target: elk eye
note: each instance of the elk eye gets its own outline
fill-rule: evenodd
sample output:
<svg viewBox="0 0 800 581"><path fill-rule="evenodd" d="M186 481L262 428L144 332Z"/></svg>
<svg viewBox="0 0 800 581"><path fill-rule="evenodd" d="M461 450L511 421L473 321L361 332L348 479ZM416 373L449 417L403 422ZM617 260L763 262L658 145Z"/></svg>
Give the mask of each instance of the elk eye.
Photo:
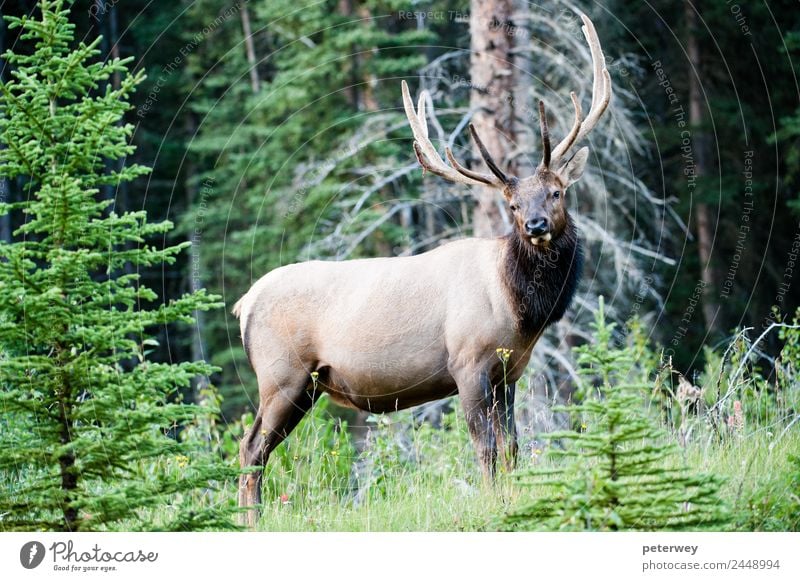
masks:
<svg viewBox="0 0 800 581"><path fill-rule="evenodd" d="M510 208L512 212L516 212L518 210L518 206L516 204L512 204L511 203Z"/></svg>
<svg viewBox="0 0 800 581"><path fill-rule="evenodd" d="M561 192L559 191L554 191L552 195L553 195L553 198L559 198L561 194Z"/></svg>

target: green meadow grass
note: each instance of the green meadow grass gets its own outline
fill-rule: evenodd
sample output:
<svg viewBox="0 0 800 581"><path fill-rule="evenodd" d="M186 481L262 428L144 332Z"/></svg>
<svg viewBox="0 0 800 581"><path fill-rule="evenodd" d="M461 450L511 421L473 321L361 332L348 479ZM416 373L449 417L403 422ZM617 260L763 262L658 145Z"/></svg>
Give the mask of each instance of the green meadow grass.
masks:
<svg viewBox="0 0 800 581"><path fill-rule="evenodd" d="M426 424L414 428L407 413L378 416L373 426L373 441L367 450L357 454L350 441L347 430L331 418L323 403L319 412L312 413L273 454L265 470L263 501L265 506L257 531L493 531L502 515L538 493L537 486L521 486L516 476L551 461L522 444L518 469L509 474L500 472L494 485L484 485L461 413L447 415L445 429L437 430ZM717 443L704 432L698 435L672 459L698 471L716 474L725 478L718 495L731 511L731 522L725 530L746 531L800 531L800 463L790 461L791 455L800 456L800 421L787 429L785 425L753 427L753 431ZM179 498L175 504L143 513L141 520L121 523L114 530L157 530L174 517ZM236 497L236 482L225 482L187 499L199 508L211 505L234 505ZM146 467L146 471L180 478L191 466L184 457L164 457ZM13 491L16 482L4 479L4 489ZM233 448L237 438L228 436L228 447Z"/></svg>
<svg viewBox="0 0 800 581"><path fill-rule="evenodd" d="M449 428L441 431L422 426L407 433L408 449L400 450L392 442L392 430L405 422L405 418L384 417L375 428L377 442L357 460L369 465L371 473L382 474L359 493L350 469L357 456L343 458L342 468L349 472L334 476L326 466L324 441L313 435L319 431L320 417L311 418L275 452L275 464L290 455L296 464L292 473L267 465L263 514L257 530L270 531L494 531L498 518L521 501L537 493L537 487L521 486L515 475L531 469L536 462L527 447L522 446L518 470L509 474L500 473L495 484L489 487L483 483L467 436L465 424L458 414L453 414ZM729 507L732 518L728 530L795 530L800 513L800 491L791 484L800 482L800 465L789 461L790 454L800 454L800 434L796 425L788 430L760 428L749 434L733 436L721 443L698 437L676 455L674 461L684 463L696 471L716 474L725 478L719 496ZM792 519L792 506L797 517Z"/></svg>

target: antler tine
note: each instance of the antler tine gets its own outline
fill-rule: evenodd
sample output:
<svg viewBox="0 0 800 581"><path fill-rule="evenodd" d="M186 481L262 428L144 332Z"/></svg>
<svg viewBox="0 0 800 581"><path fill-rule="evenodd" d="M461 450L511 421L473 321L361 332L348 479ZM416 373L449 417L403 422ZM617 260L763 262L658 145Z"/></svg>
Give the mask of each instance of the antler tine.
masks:
<svg viewBox="0 0 800 581"><path fill-rule="evenodd" d="M421 127L424 133L424 137L427 138L428 136L427 116L426 109L427 95L427 91L421 91L418 100L418 104L417 109L418 113L418 117L421 121Z"/></svg>
<svg viewBox="0 0 800 581"><path fill-rule="evenodd" d="M552 152L552 159L556 160L556 162L568 151L576 141L582 122L582 108L575 92L571 92L570 95L573 105L575 119L572 127L569 133Z"/></svg>
<svg viewBox="0 0 800 581"><path fill-rule="evenodd" d="M446 151L447 156L453 166L447 165L441 157L429 139L426 115L426 104L427 94L424 90L419 97L416 111L406 82L402 80L401 84L404 109L415 140L413 145L417 159L424 169L434 174L453 182L471 185L489 185L495 187L503 187L503 183L494 176L469 170L457 162L448 147Z"/></svg>
<svg viewBox="0 0 800 581"><path fill-rule="evenodd" d="M595 126L605 111L610 101L612 92L610 75L607 70L603 70L604 88L601 99L599 99L595 107L591 110L582 124L575 142L579 141L585 137Z"/></svg>
<svg viewBox="0 0 800 581"><path fill-rule="evenodd" d="M582 111L578 100L574 92L571 95L575 112L575 121L570 132L559 144L552 153L553 164L564 156L574 144L584 138L595 126L607 108L612 94L611 78L606 67L601 45L594 26L590 19L585 14L579 14L584 24L582 29L590 49L593 66L593 80L592 103L589 113L585 119L581 119Z"/></svg>
<svg viewBox="0 0 800 581"><path fill-rule="evenodd" d="M539 106L540 127L543 149L543 158L541 164L543 168L548 168L551 162L551 146L548 127L545 110L544 102L539 99L538 108Z"/></svg>
<svg viewBox="0 0 800 581"><path fill-rule="evenodd" d="M481 174L483 173L473 171L461 165L454 156L451 149L448 146L445 150L446 156L450 163L452 167L461 174L467 177L482 181L487 177L486 174Z"/></svg>
<svg viewBox="0 0 800 581"><path fill-rule="evenodd" d="M576 141L581 139L592 130L605 111L610 101L612 91L610 74L606 68L604 56L596 30L592 22L585 14L580 14L584 23L583 32L589 46L592 57L594 71L592 105L590 111L582 125L578 135Z"/></svg>
<svg viewBox="0 0 800 581"><path fill-rule="evenodd" d="M419 149L426 158L430 158L434 163L438 161L441 165L445 165L443 161L431 144L427 137L427 124L424 117L419 116L415 108L406 82L402 80L401 85L404 109L416 143ZM419 110L421 114L425 114L424 99L424 92L420 95L419 106Z"/></svg>
<svg viewBox="0 0 800 581"><path fill-rule="evenodd" d="M484 161L493 173L495 177L499 180L501 184L505 184L509 182L509 178L505 174L496 164L488 150L480 138L478 133L474 125L470 122L469 129L472 137L475 142Z"/></svg>
<svg viewBox="0 0 800 581"><path fill-rule="evenodd" d="M586 15L581 13L580 15L583 22L582 31L589 47L592 59L593 69L592 103L590 110L595 108L601 88L601 76L604 69L604 59L595 27L591 21Z"/></svg>

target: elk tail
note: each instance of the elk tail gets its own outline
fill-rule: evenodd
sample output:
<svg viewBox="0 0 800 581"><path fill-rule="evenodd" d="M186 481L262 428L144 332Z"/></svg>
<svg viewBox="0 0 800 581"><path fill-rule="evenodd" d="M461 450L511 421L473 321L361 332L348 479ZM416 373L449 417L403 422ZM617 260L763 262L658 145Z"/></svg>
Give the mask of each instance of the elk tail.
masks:
<svg viewBox="0 0 800 581"><path fill-rule="evenodd" d="M244 302L246 295L244 295L236 302L232 309L232 313L235 317L239 318L241 315Z"/></svg>

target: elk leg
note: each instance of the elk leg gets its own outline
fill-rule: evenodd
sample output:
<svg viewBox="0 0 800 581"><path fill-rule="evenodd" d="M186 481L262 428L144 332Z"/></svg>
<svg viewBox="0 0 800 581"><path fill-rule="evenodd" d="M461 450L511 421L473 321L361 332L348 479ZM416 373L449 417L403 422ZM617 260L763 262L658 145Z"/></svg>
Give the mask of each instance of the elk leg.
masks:
<svg viewBox="0 0 800 581"><path fill-rule="evenodd" d="M518 447L514 413L515 383L505 385L501 384L495 387L493 402L492 415L493 429L504 471L509 472L515 468L517 459Z"/></svg>
<svg viewBox="0 0 800 581"><path fill-rule="evenodd" d="M481 468L485 482L492 483L494 476L497 452L491 419L493 398L491 382L486 371L468 374L461 378L456 378L461 402L471 436Z"/></svg>
<svg viewBox="0 0 800 581"><path fill-rule="evenodd" d="M260 469L240 476L239 493L239 507L253 507L240 516L240 523L254 529L259 517L259 509L254 507L261 504L261 488L263 469L271 452L282 442L297 425L314 403L316 395L304 387L295 393L275 387L268 390L262 390L260 406L253 425L240 441L240 467L245 468L256 466Z"/></svg>

